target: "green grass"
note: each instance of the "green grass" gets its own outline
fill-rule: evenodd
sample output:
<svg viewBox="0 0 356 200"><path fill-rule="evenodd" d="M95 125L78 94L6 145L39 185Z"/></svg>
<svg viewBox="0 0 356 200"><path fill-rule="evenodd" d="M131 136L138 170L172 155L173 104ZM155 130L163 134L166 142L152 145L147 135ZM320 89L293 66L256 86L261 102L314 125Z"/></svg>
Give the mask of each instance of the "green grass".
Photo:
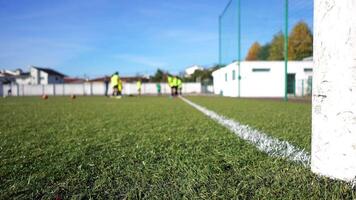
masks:
<svg viewBox="0 0 356 200"><path fill-rule="evenodd" d="M282 101L262 100L243 99L219 97L190 97L189 99L196 103L225 116L264 132L276 138L288 141L296 146L303 148L310 152L311 148L311 103L286 103Z"/></svg>
<svg viewBox="0 0 356 200"><path fill-rule="evenodd" d="M68 98L53 97L46 101L36 98L10 98L0 100L0 199L52 199L56 197L67 199L72 198L115 199L119 198L138 199L144 198L153 199L192 199L196 198L209 199L228 199L232 198L251 199L349 199L356 198L355 192L345 183L318 177L302 166L280 159L272 158L258 151L253 147L178 99L170 99L163 97L126 98L119 100L96 97L79 98L73 101Z"/></svg>

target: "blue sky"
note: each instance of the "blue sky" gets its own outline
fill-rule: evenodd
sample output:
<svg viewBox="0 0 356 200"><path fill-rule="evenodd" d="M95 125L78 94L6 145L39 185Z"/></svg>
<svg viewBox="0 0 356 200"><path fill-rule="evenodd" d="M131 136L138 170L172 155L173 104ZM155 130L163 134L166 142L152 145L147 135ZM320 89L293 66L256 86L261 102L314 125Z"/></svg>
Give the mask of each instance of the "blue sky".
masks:
<svg viewBox="0 0 356 200"><path fill-rule="evenodd" d="M229 0L91 0L0 0L0 68L14 69L19 68L28 69L29 65L45 66L53 68L72 76L81 76L86 75L92 77L110 74L115 71L120 71L121 75L152 74L158 67L174 73L182 71L185 67L196 64L209 66L218 62L218 17ZM265 6L269 7L267 1L258 0ZM255 5L246 5L246 11ZM245 46L249 45L247 41Z"/></svg>

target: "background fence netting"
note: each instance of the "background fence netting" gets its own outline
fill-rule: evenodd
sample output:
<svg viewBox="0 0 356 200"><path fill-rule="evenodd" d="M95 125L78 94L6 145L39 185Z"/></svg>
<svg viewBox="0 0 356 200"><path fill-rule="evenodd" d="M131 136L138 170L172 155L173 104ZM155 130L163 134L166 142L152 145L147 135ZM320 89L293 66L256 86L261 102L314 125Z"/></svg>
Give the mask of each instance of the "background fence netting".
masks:
<svg viewBox="0 0 356 200"><path fill-rule="evenodd" d="M288 62L299 61L312 61L313 51L313 0L271 0L267 1L263 0L230 0L219 18L219 33L220 37L219 54L219 59L220 65L228 65L235 61L284 61ZM311 95L311 87L312 71L308 69L311 75L303 77L295 77L294 86L294 93L298 88L302 87L303 95ZM288 49L285 41L288 41ZM286 32L288 37L286 39Z"/></svg>

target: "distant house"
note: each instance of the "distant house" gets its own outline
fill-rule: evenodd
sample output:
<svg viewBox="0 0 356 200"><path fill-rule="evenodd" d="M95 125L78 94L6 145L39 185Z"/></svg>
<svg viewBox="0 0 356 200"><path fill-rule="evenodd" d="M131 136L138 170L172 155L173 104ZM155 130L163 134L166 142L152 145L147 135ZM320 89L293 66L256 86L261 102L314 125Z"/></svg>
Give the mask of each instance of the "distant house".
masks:
<svg viewBox="0 0 356 200"><path fill-rule="evenodd" d="M197 65L192 65L194 66L188 67L185 71L185 77L189 77L193 75L196 70L203 70L204 68Z"/></svg>
<svg viewBox="0 0 356 200"><path fill-rule="evenodd" d="M65 75L52 69L47 68L43 68L32 66L30 68L30 72L24 72L20 69L16 69L15 71L7 70L1 70L0 73L0 81L3 83L14 83L22 85L30 85L44 84L42 85L51 84L60 84L64 83L64 79Z"/></svg>
<svg viewBox="0 0 356 200"><path fill-rule="evenodd" d="M52 69L48 68L43 68L32 66L31 66L30 70L31 84L44 84L42 85L51 84L63 84L65 75Z"/></svg>
<svg viewBox="0 0 356 200"><path fill-rule="evenodd" d="M4 84L8 84L14 82L15 82L15 80L14 76L10 71L10 73L6 70L0 70L0 83Z"/></svg>

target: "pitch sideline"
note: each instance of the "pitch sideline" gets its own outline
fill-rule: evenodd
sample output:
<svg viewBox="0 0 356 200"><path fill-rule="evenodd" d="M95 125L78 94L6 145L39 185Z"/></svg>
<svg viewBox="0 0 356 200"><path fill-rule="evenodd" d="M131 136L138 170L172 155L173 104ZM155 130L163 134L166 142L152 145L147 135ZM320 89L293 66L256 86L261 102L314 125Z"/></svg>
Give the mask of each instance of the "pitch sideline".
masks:
<svg viewBox="0 0 356 200"><path fill-rule="evenodd" d="M294 146L288 142L284 141L268 136L264 133L254 129L246 125L243 125L236 121L227 118L199 105L192 102L184 97L180 97L183 101L190 105L218 123L233 132L239 137L244 140L254 145L258 149L263 152L264 152L273 157L283 158L303 165L306 167L310 167L311 158L309 154L303 149Z"/></svg>

